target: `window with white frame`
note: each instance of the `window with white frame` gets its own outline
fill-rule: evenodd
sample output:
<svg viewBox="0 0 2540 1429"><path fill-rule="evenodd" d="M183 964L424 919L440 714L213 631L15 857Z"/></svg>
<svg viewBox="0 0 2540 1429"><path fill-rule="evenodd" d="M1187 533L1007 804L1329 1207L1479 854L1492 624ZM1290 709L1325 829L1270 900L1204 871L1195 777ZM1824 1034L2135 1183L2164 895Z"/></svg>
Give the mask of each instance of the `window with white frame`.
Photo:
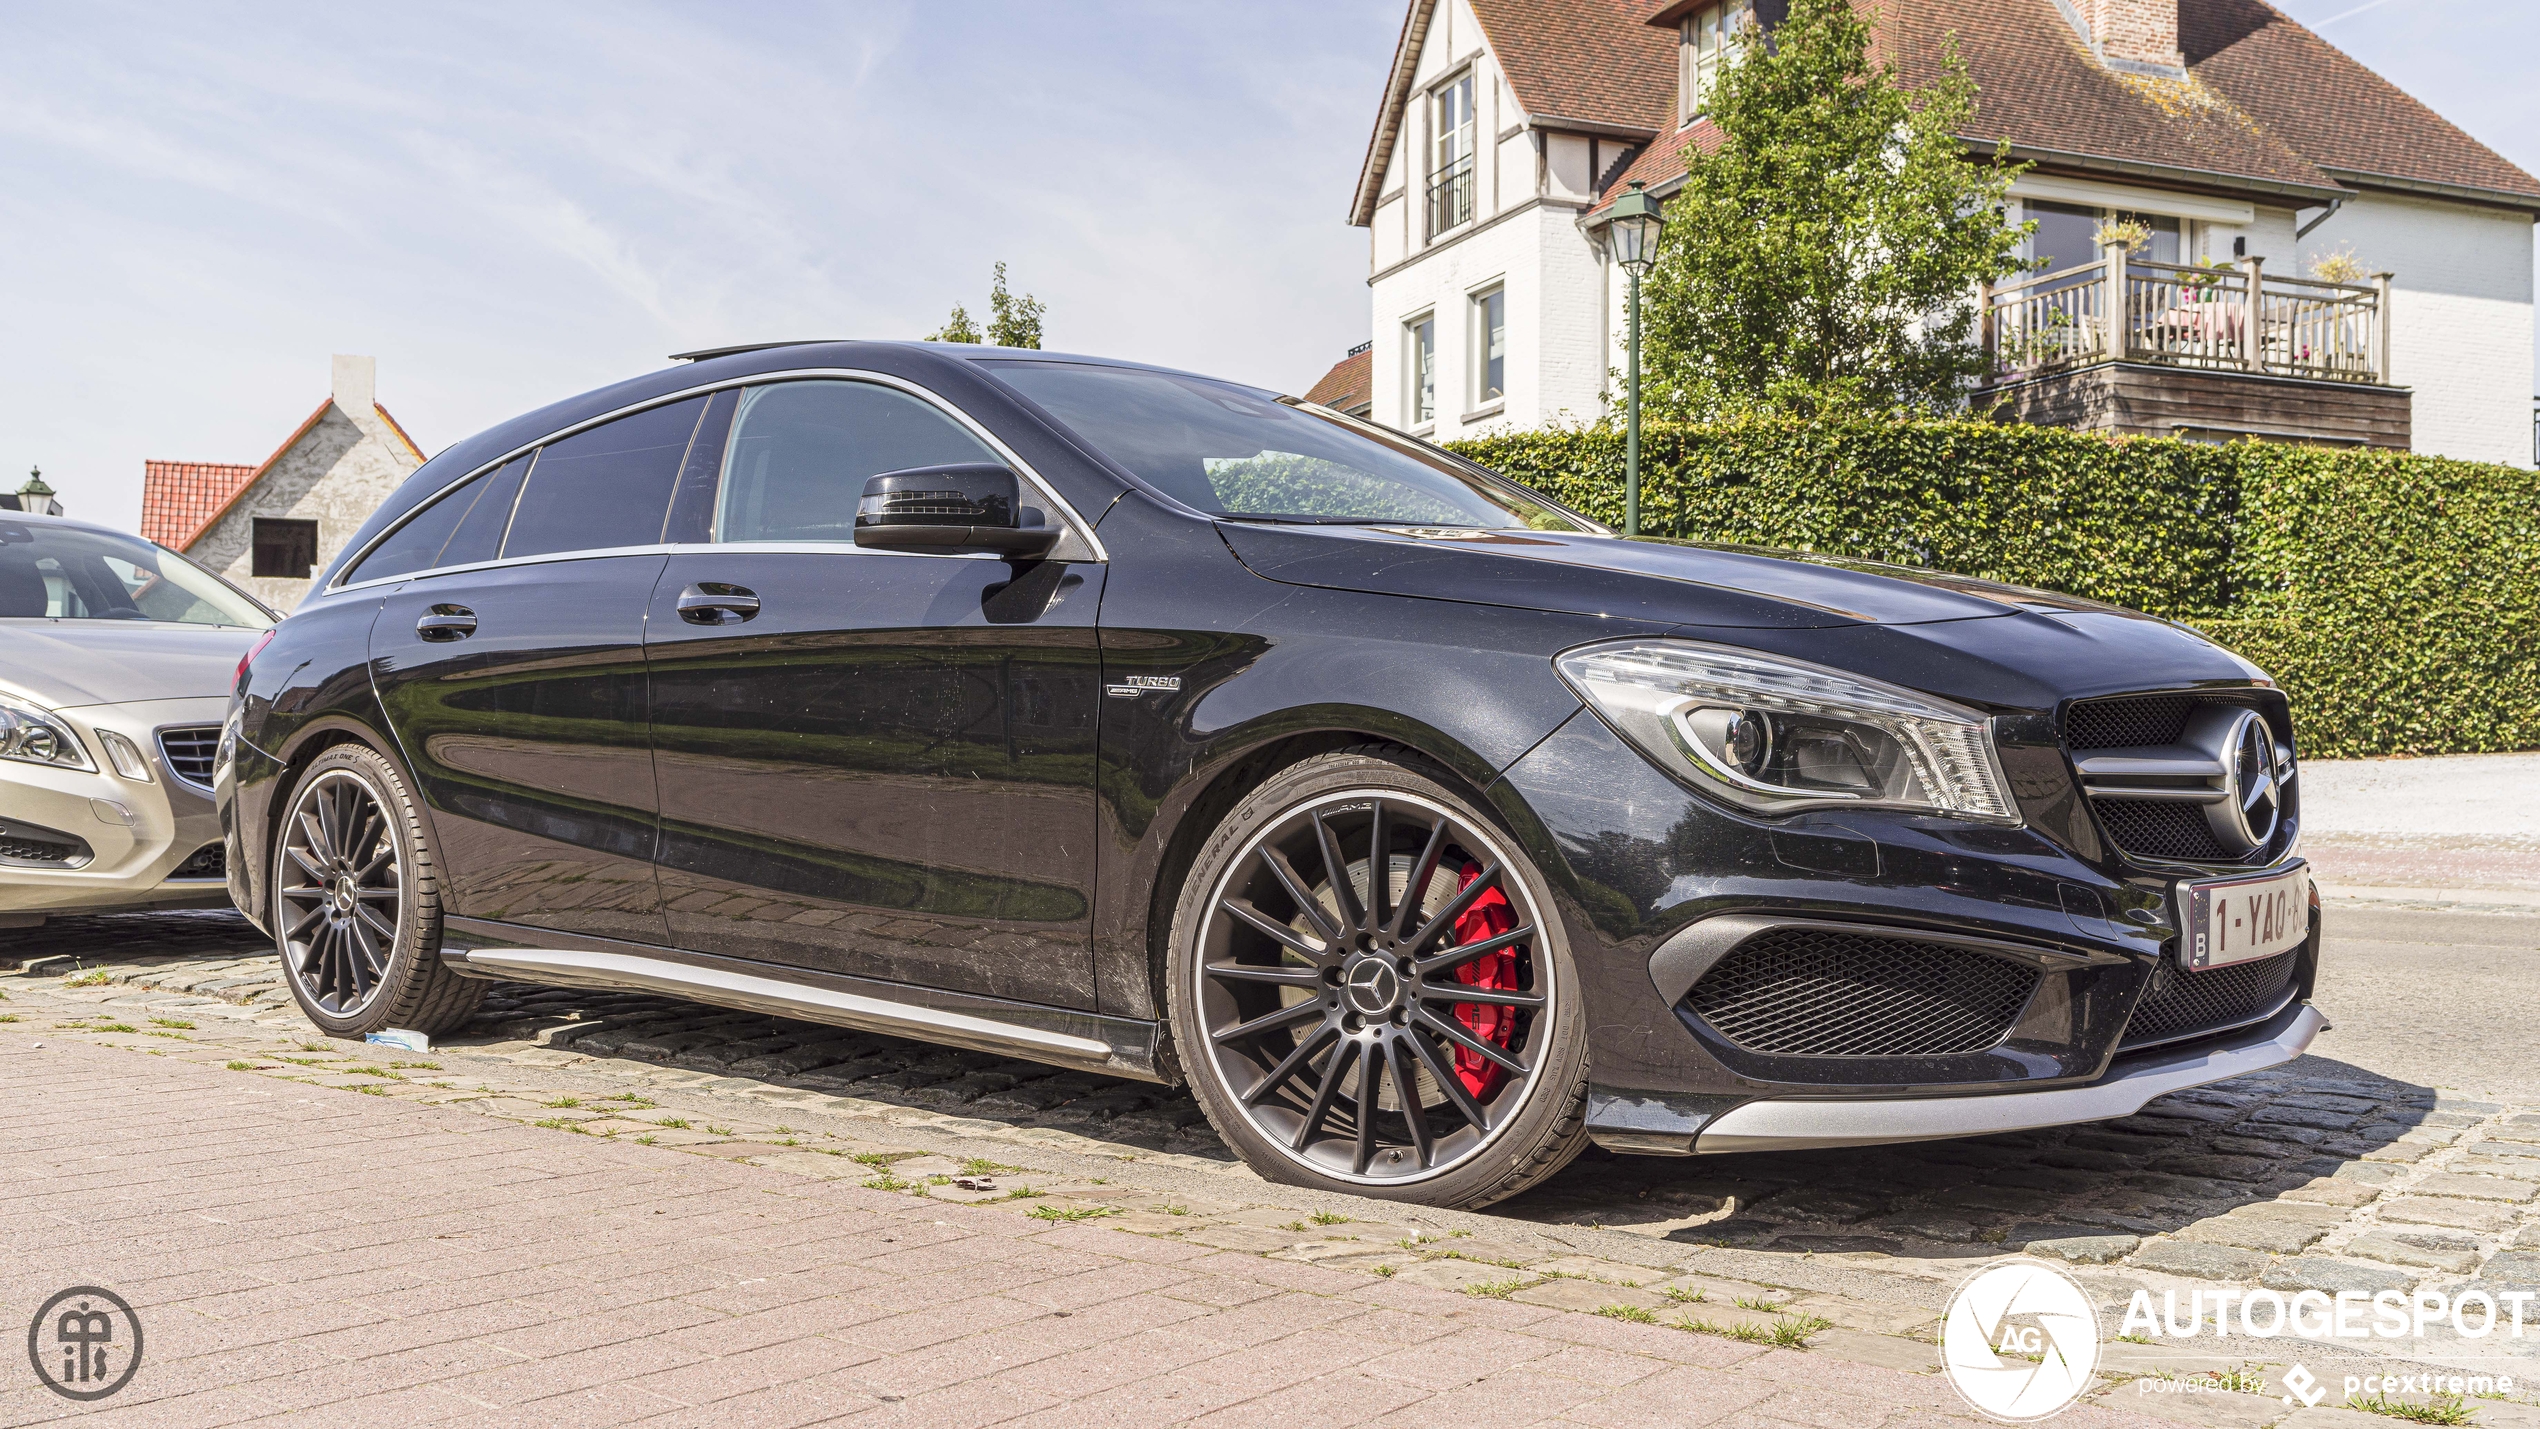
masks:
<svg viewBox="0 0 2540 1429"><path fill-rule="evenodd" d="M1416 428L1431 423L1435 417L1436 326L1433 314L1425 314L1405 324L1406 382L1406 422Z"/></svg>
<svg viewBox="0 0 2540 1429"><path fill-rule="evenodd" d="M1473 355L1472 407L1477 409L1501 402L1505 395L1507 346L1506 299L1504 287L1496 287L1472 297L1470 350Z"/></svg>
<svg viewBox="0 0 2540 1429"><path fill-rule="evenodd" d="M1428 233L1432 237L1473 218L1475 194L1475 114L1473 76L1469 70L1432 91L1430 104L1432 144L1431 169L1427 186Z"/></svg>
<svg viewBox="0 0 2540 1429"><path fill-rule="evenodd" d="M1737 35L1754 13L1750 0L1719 0L1690 12L1681 22L1679 57L1679 80L1682 122L1689 123L1704 111L1705 103L1723 65L1727 64Z"/></svg>

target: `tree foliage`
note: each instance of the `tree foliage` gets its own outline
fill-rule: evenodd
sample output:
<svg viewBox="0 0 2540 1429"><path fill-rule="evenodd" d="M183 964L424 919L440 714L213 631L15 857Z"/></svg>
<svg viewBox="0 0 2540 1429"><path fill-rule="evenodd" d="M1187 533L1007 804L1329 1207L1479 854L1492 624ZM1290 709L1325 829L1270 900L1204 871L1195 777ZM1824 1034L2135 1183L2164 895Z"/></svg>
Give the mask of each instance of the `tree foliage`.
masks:
<svg viewBox="0 0 2540 1429"><path fill-rule="evenodd" d="M1709 93L1705 109L1718 144L1687 143L1688 177L1665 205L1666 229L1644 293L1643 407L1655 415L1704 420L1744 411L1936 410L1954 406L1982 367L1971 298L1976 284L2022 271L2017 252L2025 227L2007 222L2003 201L2016 170L1997 152L1994 163L1971 162L1960 137L1974 116L1977 89L1952 45L1937 79L1916 92L1901 87L1892 64L1871 62L1872 24L1845 0L1793 0L1787 18L1768 36L1749 23Z"/></svg>
<svg viewBox="0 0 2540 1429"><path fill-rule="evenodd" d="M990 319L984 334L962 304L955 304L945 325L923 340L936 342L981 343L1002 347L1040 349L1042 342L1045 305L1030 294L1012 295L1007 284L1007 264L1002 261L995 262L989 301Z"/></svg>

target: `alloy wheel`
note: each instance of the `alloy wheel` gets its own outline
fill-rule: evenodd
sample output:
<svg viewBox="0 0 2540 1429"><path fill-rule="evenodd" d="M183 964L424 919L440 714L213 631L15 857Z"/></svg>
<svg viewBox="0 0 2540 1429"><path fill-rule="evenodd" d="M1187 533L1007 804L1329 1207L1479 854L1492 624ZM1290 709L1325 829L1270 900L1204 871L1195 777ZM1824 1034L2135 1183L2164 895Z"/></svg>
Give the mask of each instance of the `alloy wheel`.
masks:
<svg viewBox="0 0 2540 1429"><path fill-rule="evenodd" d="M281 944L287 968L310 1001L329 1014L348 1017L368 1004L382 986L403 918L405 889L396 841L379 793L351 769L329 769L316 776L297 793L283 833L277 891L282 909Z"/></svg>
<svg viewBox="0 0 2540 1429"><path fill-rule="evenodd" d="M1541 915L1498 839L1439 804L1394 790L1354 790L1319 798L1287 812L1244 845L1213 893L1193 974L1207 1057L1239 1111L1272 1147L1323 1176L1380 1184L1426 1180L1471 1160L1504 1128L1531 1094L1549 1037L1552 983L1535 944Z"/></svg>

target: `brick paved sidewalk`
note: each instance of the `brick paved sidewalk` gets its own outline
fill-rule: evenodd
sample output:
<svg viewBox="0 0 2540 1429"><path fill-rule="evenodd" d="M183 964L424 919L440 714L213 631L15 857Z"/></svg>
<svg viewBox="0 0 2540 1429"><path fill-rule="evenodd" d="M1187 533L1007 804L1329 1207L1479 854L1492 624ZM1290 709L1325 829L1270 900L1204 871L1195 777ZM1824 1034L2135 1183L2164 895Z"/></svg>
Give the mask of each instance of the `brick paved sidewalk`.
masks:
<svg viewBox="0 0 2540 1429"><path fill-rule="evenodd" d="M144 1367L123 1393L92 1407L55 1398L20 1361L0 1378L0 1421L208 1426L234 1423L791 1425L855 1416L872 1425L1283 1423L1896 1424L1962 1420L1966 1414L1940 1379L1412 1285L1080 1224L1055 1224L629 1143L573 1138L446 1108L237 1075L187 1061L11 1032L0 1052L1 1331L66 1285L103 1284L132 1302L149 1335ZM2085 1405L2059 1425L2155 1423Z"/></svg>

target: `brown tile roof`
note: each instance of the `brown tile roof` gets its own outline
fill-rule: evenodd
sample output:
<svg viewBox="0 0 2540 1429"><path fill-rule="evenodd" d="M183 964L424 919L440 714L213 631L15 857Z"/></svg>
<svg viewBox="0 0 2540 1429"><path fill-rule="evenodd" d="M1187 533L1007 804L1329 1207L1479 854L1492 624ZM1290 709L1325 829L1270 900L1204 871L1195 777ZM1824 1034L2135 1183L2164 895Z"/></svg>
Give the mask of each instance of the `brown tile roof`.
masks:
<svg viewBox="0 0 2540 1429"><path fill-rule="evenodd" d="M140 532L144 538L180 551L242 489L251 482L260 468L252 465L146 460Z"/></svg>
<svg viewBox="0 0 2540 1429"><path fill-rule="evenodd" d="M2186 78L2167 78L2115 71L2101 63L2050 0L1929 0L1891 6L1880 27L1880 46L1908 85L1921 86L1937 76L1952 35L1979 89L1978 113L1968 137L1988 145L2005 140L2028 157L2074 156L2059 166L2141 173L2146 167L2211 175L2206 187L2322 202L2337 185L2310 161L2242 110L2229 90L2191 68ZM2297 74L2285 82L2307 86L2318 81ZM2183 13L2205 0L2182 0Z"/></svg>
<svg viewBox="0 0 2540 1429"><path fill-rule="evenodd" d="M1647 133L1666 128L1675 85L1675 34L1644 23L1655 9L1656 0L1470 0L1470 5L1520 107L1539 122L1568 120Z"/></svg>
<svg viewBox="0 0 2540 1429"><path fill-rule="evenodd" d="M2181 45L2194 72L2276 136L2324 169L2487 190L2540 199L2540 182L2388 81L2260 0L2181 0Z"/></svg>
<svg viewBox="0 0 2540 1429"><path fill-rule="evenodd" d="M1305 395L1304 399L1345 412L1352 411L1372 401L1371 352L1363 346L1336 363Z"/></svg>
<svg viewBox="0 0 2540 1429"><path fill-rule="evenodd" d="M2186 78L2119 72L2101 64L2051 0L1883 0L1879 48L1910 86L1929 82L1953 38L1979 88L1979 111L1968 138L1989 147L2003 141L2044 166L2188 186L2308 207L2369 176L2520 198L2540 210L2540 182L2261 0L2180 0ZM1469 0L1523 109L1552 128L1565 118L1597 127L1655 129L1660 136L1607 187L1606 202L1634 179L1660 190L1683 173L1681 146L1708 138L1704 125L1680 132L1671 121L1676 81L1673 31L1649 22L1682 7L1657 0ZM1413 0L1412 20L1437 0ZM1408 83L1408 70L1397 65L1396 92Z"/></svg>

